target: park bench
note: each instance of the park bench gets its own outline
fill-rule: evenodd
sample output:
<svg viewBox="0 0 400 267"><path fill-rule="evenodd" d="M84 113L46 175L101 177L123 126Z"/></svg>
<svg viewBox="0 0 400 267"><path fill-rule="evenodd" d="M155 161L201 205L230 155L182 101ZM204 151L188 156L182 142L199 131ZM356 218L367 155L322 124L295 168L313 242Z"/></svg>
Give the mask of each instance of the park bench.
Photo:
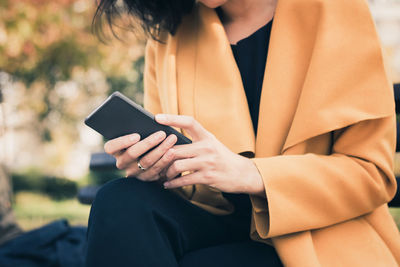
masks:
<svg viewBox="0 0 400 267"><path fill-rule="evenodd" d="M108 171L117 170L115 158L103 152L99 153L92 153L90 160L90 165L89 167L91 171ZM93 185L82 188L79 192L78 197L79 201L84 204L91 204L93 201L97 192L100 187L99 185ZM400 83L394 85L394 92L396 107L396 114L400 114ZM389 204L389 206L394 207L400 207L400 188L399 186L394 198ZM400 121L397 121L397 136L396 153L400 153ZM398 185L400 185L400 176L396 177ZM400 162L397 163L400 164Z"/></svg>

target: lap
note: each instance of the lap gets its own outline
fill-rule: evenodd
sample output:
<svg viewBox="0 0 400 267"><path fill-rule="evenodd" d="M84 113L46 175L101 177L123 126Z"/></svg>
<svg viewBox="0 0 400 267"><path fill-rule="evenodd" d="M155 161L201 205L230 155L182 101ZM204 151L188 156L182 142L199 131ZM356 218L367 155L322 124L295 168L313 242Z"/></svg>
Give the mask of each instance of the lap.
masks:
<svg viewBox="0 0 400 267"><path fill-rule="evenodd" d="M273 267L283 266L274 248L266 244L250 241L245 242L239 242L226 244L200 249L186 254L183 259L179 263L179 267L201 267L205 266L210 267L218 267L222 266L239 267L243 266L254 267L264 266Z"/></svg>
<svg viewBox="0 0 400 267"><path fill-rule="evenodd" d="M198 207L175 193L165 189L156 182L144 182L134 178L124 178L114 180L108 183L101 188L93 204L92 213L107 213L107 215L99 215L110 219L110 223L115 224L116 220L130 222L131 226L131 231L140 231L139 224L146 224L145 217L143 214L151 214L155 215L166 224L175 226L186 239L187 250L196 249L226 242L244 241L249 239L250 217L250 209L248 217L232 215L220 216L210 213Z"/></svg>
<svg viewBox="0 0 400 267"><path fill-rule="evenodd" d="M130 248L147 244L151 246L150 253L158 252L159 258L165 249L160 239L168 241L177 261L182 261L180 266L228 266L236 262L236 266L261 266L252 262L264 264L270 257L268 253L272 253L272 260L277 257L274 248L267 245L251 241L249 237L251 204L248 195L223 194L235 201L234 205L241 205L240 212L231 215L219 216L208 212L196 206L189 201L166 189L156 182L143 182L135 178L123 178L111 181L100 189L92 206L88 229L89 253L91 259L100 257L95 255L98 250L111 251L109 246L104 249L97 248L98 244L112 244L115 258L122 254L132 254ZM240 264L245 262L250 264Z"/></svg>

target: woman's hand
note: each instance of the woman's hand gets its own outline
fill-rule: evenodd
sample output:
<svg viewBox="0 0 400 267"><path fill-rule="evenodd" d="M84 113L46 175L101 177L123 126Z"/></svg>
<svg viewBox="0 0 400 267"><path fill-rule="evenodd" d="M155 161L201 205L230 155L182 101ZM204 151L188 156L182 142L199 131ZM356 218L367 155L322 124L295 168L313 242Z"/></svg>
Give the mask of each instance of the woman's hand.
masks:
<svg viewBox="0 0 400 267"><path fill-rule="evenodd" d="M193 144L178 145L170 149L167 154L173 157L174 161L168 168L166 174L168 181L163 184L167 188L174 188L187 185L200 184L205 184L218 189L224 192L253 194L265 197L264 185L260 174L254 163L249 159L236 154L231 151L214 137L211 133L206 130L195 120L191 117L187 116L183 116L160 114L156 116L156 121L161 124L182 128L192 137ZM190 172L189 174L176 178L180 174L184 172Z"/></svg>
<svg viewBox="0 0 400 267"><path fill-rule="evenodd" d="M166 153L176 142L178 138L174 135L166 136L165 132L159 131L142 140L138 134L133 134L116 138L107 142L104 146L105 152L116 157L116 165L118 169L125 170L127 177L132 176L144 181L152 181L157 180L163 176L162 171L166 169L171 163L173 159L171 155ZM146 170L140 169L139 164L145 169Z"/></svg>

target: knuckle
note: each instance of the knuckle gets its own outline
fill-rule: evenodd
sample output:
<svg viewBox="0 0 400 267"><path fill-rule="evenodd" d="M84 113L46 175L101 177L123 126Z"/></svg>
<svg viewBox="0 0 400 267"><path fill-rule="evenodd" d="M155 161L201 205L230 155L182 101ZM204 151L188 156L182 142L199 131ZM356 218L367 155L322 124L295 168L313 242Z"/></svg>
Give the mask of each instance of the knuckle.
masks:
<svg viewBox="0 0 400 267"><path fill-rule="evenodd" d="M151 175L148 173L143 173L139 175L141 180L143 181L147 181L151 180Z"/></svg>
<svg viewBox="0 0 400 267"><path fill-rule="evenodd" d="M136 178L142 181L146 181L145 176L144 178L143 174L139 174L135 176Z"/></svg>
<svg viewBox="0 0 400 267"><path fill-rule="evenodd" d="M204 146L203 150L204 150L205 153L209 154L213 151L210 151L213 149L208 146Z"/></svg>
<svg viewBox="0 0 400 267"><path fill-rule="evenodd" d="M107 141L104 145L104 150L107 154L111 154L111 149L109 141L108 143Z"/></svg>
<svg viewBox="0 0 400 267"><path fill-rule="evenodd" d="M144 181L154 181L158 179L158 174L150 173L151 172L148 172L144 173L140 175L143 182Z"/></svg>
<svg viewBox="0 0 400 267"><path fill-rule="evenodd" d="M179 173L180 171L180 163L178 162L174 162L171 166L171 170L175 173Z"/></svg>
<svg viewBox="0 0 400 267"><path fill-rule="evenodd" d="M149 180L154 181L158 180L160 177L160 175L158 174L154 174L154 176L153 174Z"/></svg>
<svg viewBox="0 0 400 267"><path fill-rule="evenodd" d="M117 159L116 163L116 167L121 170L122 168L123 170L123 164L121 160L119 159Z"/></svg>
<svg viewBox="0 0 400 267"><path fill-rule="evenodd" d="M143 173L145 173L149 176L154 176L158 174L157 168L156 166L152 166L152 167L148 169Z"/></svg>
<svg viewBox="0 0 400 267"><path fill-rule="evenodd" d="M210 155L208 158L208 162L211 166L215 166L217 161L218 161L218 159L216 155L214 154Z"/></svg>
<svg viewBox="0 0 400 267"><path fill-rule="evenodd" d="M204 171L203 176L203 178L209 181L212 180L213 175L211 171L207 170L208 171Z"/></svg>
<svg viewBox="0 0 400 267"><path fill-rule="evenodd" d="M190 116L186 117L188 118L188 121L189 125L193 127L194 125L195 127L196 121L194 118L195 117Z"/></svg>
<svg viewBox="0 0 400 267"><path fill-rule="evenodd" d="M132 159L135 159L136 158L136 154L134 149L128 149L126 152L127 156Z"/></svg>
<svg viewBox="0 0 400 267"><path fill-rule="evenodd" d="M160 171L158 167L152 167L152 168L148 170L148 172L149 176L154 177L158 176Z"/></svg>
<svg viewBox="0 0 400 267"><path fill-rule="evenodd" d="M130 173L131 176L135 176L136 177L142 174L136 170L132 170Z"/></svg>
<svg viewBox="0 0 400 267"><path fill-rule="evenodd" d="M172 168L172 166L171 166L166 173L166 177L170 179L175 177L175 172Z"/></svg>
<svg viewBox="0 0 400 267"><path fill-rule="evenodd" d="M136 172L131 170L127 171L126 172L126 176L129 177L136 177Z"/></svg>
<svg viewBox="0 0 400 267"><path fill-rule="evenodd" d="M147 168L151 166L152 164L151 158L150 160L148 157L145 157L140 159L140 163L143 167Z"/></svg>
<svg viewBox="0 0 400 267"><path fill-rule="evenodd" d="M208 143L204 143L204 152L211 154L215 151L215 147L211 145L211 144L207 142Z"/></svg>
<svg viewBox="0 0 400 267"><path fill-rule="evenodd" d="M213 161L210 156L206 157L202 162L202 166L208 168L206 169L210 169L212 167Z"/></svg>
<svg viewBox="0 0 400 267"><path fill-rule="evenodd" d="M172 149L168 150L165 154L164 159L165 157L165 161L173 160L175 156L175 151Z"/></svg>
<svg viewBox="0 0 400 267"><path fill-rule="evenodd" d="M213 133L212 135L212 133L207 131L206 135L207 135L209 139L213 140L217 140L217 139Z"/></svg>

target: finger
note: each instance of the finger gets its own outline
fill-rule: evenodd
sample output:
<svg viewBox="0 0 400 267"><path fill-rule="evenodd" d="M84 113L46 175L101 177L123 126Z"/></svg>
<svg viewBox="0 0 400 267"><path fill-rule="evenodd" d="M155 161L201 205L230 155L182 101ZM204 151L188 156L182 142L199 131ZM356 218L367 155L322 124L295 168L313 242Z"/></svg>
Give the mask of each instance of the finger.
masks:
<svg viewBox="0 0 400 267"><path fill-rule="evenodd" d="M166 171L164 171L173 161L174 159L173 154L168 151L162 156L160 160L157 161L154 165L144 172L137 174L140 178L148 181L152 180L156 180L162 177L163 177L167 176L165 175Z"/></svg>
<svg viewBox="0 0 400 267"><path fill-rule="evenodd" d="M161 131L160 131L151 135L139 142L128 148L124 153L117 157L117 168L120 169L124 169L128 167L131 163L135 161L142 155L151 149L159 144L164 140L166 136L165 132Z"/></svg>
<svg viewBox="0 0 400 267"><path fill-rule="evenodd" d="M189 185L200 184L204 184L205 182L201 174L201 172L197 172L186 175L185 175L179 178L173 179L175 180L168 181L163 184L166 189L168 189L180 187Z"/></svg>
<svg viewBox="0 0 400 267"><path fill-rule="evenodd" d="M174 161L168 169L166 173L166 176L168 180L170 180L176 177L183 172L200 170L204 165L202 160L198 158L188 158L190 159L186 159L178 160Z"/></svg>
<svg viewBox="0 0 400 267"><path fill-rule="evenodd" d="M177 139L176 135L171 134L173 135L168 136L164 141L153 150L144 156L140 158L140 163L145 169L149 168L155 164L177 141Z"/></svg>
<svg viewBox="0 0 400 267"><path fill-rule="evenodd" d="M202 139L208 137L209 135L208 131L205 130L193 117L189 116L179 115L161 114L158 114L154 117L158 123L170 126L181 128L187 131L188 134L192 137L194 141Z"/></svg>
<svg viewBox="0 0 400 267"><path fill-rule="evenodd" d="M105 143L104 148L104 149L107 154L114 155L122 150L127 148L137 143L140 139L140 135L136 133L128 135L127 135L116 138L109 141Z"/></svg>
<svg viewBox="0 0 400 267"><path fill-rule="evenodd" d="M130 167L125 170L125 177L128 178L137 178L140 174L140 170L139 172L138 167Z"/></svg>
<svg viewBox="0 0 400 267"><path fill-rule="evenodd" d="M210 154L215 152L215 147L211 144L208 142L204 141L200 141L200 142L191 143L191 144L178 145L174 146L171 150L173 151L175 160L176 159L191 158L199 156L206 154Z"/></svg>
<svg viewBox="0 0 400 267"><path fill-rule="evenodd" d="M159 174L161 175L159 176L165 180L167 180L166 174L169 167L171 166L175 159L172 153L169 153L172 151L168 151L166 154L166 156L170 158L169 162L162 168Z"/></svg>

